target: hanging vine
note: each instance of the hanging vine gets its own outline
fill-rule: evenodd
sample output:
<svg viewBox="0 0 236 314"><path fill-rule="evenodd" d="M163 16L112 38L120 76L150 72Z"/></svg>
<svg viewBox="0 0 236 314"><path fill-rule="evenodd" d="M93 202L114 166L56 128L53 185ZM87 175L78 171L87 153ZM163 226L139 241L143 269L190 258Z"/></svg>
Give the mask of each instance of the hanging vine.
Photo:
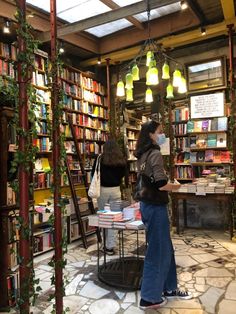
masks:
<svg viewBox="0 0 236 314"><path fill-rule="evenodd" d="M16 150L11 166L10 172L16 178L11 181L11 186L15 192L18 200L19 200L19 183L17 179L16 180L19 167L23 167L29 174L31 173L38 149L36 146L32 145L32 140L37 138L37 125L41 124L37 117L37 113L39 110L39 106L37 103L35 88L31 84L31 76L34 69L34 53L38 46L38 41L34 40L31 27L25 20L23 13L18 9L15 15L16 20L18 24L17 35L21 37L25 43L26 50L17 54L17 64L20 62L22 66L22 70L21 75L27 86L28 115L29 127L28 131L20 127L19 126L19 113L21 105L18 98L19 92L19 83L14 80L10 80L8 87L8 94L15 102L15 112L14 117L11 123L16 130L16 147L19 147L19 137L24 137L26 144L25 151ZM29 282L21 283L22 287L21 291L23 291L16 301L16 307L18 308L23 304L29 300L33 306L41 288L39 285L39 280L35 278L33 263L32 259L27 265L30 273ZM32 233L31 226L27 224L23 219L16 214L18 222L18 227L21 231L22 238L28 241ZM33 183L31 181L30 186L29 196L33 196ZM18 256L18 259L20 266L24 257ZM30 222L32 219L28 218ZM29 214L32 215L33 211Z"/></svg>

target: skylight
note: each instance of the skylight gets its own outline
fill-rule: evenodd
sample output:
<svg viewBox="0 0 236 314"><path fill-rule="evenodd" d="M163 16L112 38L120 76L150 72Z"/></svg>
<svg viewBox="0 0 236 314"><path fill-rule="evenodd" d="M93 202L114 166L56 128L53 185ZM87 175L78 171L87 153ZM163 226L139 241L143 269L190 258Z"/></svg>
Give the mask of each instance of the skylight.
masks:
<svg viewBox="0 0 236 314"><path fill-rule="evenodd" d="M86 30L88 32L98 37L102 37L115 32L122 29L126 28L133 25L127 20L125 19L121 19L116 21L115 21L91 28Z"/></svg>

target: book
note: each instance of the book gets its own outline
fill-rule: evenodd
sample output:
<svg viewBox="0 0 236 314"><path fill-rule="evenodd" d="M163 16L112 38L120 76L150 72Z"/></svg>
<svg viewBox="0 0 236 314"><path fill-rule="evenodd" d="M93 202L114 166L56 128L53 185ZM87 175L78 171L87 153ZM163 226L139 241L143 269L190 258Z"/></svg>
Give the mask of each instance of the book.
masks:
<svg viewBox="0 0 236 314"><path fill-rule="evenodd" d="M200 134L196 136L196 147L199 148L206 148L207 146L207 135L205 134Z"/></svg>
<svg viewBox="0 0 236 314"><path fill-rule="evenodd" d="M187 133L190 133L194 131L194 122L192 121L188 121L187 124Z"/></svg>
<svg viewBox="0 0 236 314"><path fill-rule="evenodd" d="M220 158L222 163L226 163L230 162L231 158L230 155L230 151L221 151L220 154Z"/></svg>
<svg viewBox="0 0 236 314"><path fill-rule="evenodd" d="M213 162L218 163L222 162L221 161L221 151L214 151L214 155Z"/></svg>
<svg viewBox="0 0 236 314"><path fill-rule="evenodd" d="M217 143L217 135L215 134L208 134L207 137L207 147L216 147Z"/></svg>
<svg viewBox="0 0 236 314"><path fill-rule="evenodd" d="M191 136L190 139L190 148L195 148L196 146L196 136Z"/></svg>
<svg viewBox="0 0 236 314"><path fill-rule="evenodd" d="M218 119L217 118L213 118L211 121L211 130L213 131L218 130Z"/></svg>
<svg viewBox="0 0 236 314"><path fill-rule="evenodd" d="M205 158L205 151L201 151L197 152L196 158L197 160L197 162L204 162Z"/></svg>
<svg viewBox="0 0 236 314"><path fill-rule="evenodd" d="M226 147L227 145L226 140L227 142L226 133L218 133L217 136L217 147Z"/></svg>
<svg viewBox="0 0 236 314"><path fill-rule="evenodd" d="M201 132L202 130L202 121L194 121L194 132Z"/></svg>
<svg viewBox="0 0 236 314"><path fill-rule="evenodd" d="M203 120L202 123L202 129L203 133L204 131L208 131L209 125L209 120Z"/></svg>
<svg viewBox="0 0 236 314"><path fill-rule="evenodd" d="M213 162L214 158L214 151L212 150L206 150L205 153L205 162Z"/></svg>
<svg viewBox="0 0 236 314"><path fill-rule="evenodd" d="M190 163L195 163L197 160L197 155L196 157L197 153L198 152L190 152Z"/></svg>
<svg viewBox="0 0 236 314"><path fill-rule="evenodd" d="M126 228L129 229L144 229L144 225L142 221L141 220L137 220L132 222L126 223Z"/></svg>
<svg viewBox="0 0 236 314"><path fill-rule="evenodd" d="M218 129L219 131L223 131L227 130L227 122L228 118L226 117L219 117L218 120Z"/></svg>

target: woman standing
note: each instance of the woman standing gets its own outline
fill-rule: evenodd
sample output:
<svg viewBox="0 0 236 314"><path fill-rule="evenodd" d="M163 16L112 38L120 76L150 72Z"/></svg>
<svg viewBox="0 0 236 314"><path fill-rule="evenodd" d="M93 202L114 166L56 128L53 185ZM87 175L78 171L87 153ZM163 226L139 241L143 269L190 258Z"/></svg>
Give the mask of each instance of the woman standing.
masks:
<svg viewBox="0 0 236 314"><path fill-rule="evenodd" d="M121 200L121 194L120 187L122 179L126 173L126 161L120 149L118 144L113 140L109 140L104 144L103 148L103 152L100 160L101 164L100 168L101 182L101 187L100 196L97 200L98 204L98 210L104 209L105 204L108 204L112 202ZM108 255L115 255L114 249L116 242L116 231L112 229L106 229L106 241L104 249ZM95 169L96 159L93 166L92 174L93 176Z"/></svg>
<svg viewBox="0 0 236 314"><path fill-rule="evenodd" d="M135 154L138 159L138 170L142 169L145 164L144 174L153 178L154 183L156 190L155 199L151 202L140 202L142 220L145 225L147 233L147 242L148 244L144 264L141 292L140 308L144 309L153 308L159 308L167 303L166 298L175 298L188 299L192 298L188 292L177 290L177 278L174 252L170 235L168 213L167 214L168 192L179 188L180 184L169 183L163 165L163 161L159 146L165 142L165 136L162 131L162 126L157 122L151 121L142 125L142 128L138 140Z"/></svg>

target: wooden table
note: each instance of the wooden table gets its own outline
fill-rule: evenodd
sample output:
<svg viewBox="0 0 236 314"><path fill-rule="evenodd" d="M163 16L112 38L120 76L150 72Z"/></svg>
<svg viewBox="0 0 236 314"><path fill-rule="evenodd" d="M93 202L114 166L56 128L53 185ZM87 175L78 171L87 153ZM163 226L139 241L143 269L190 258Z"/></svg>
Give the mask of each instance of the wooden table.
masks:
<svg viewBox="0 0 236 314"><path fill-rule="evenodd" d="M183 209L184 223L184 227L188 227L187 220L187 201L189 200L193 201L192 200L200 202L202 199L207 200L212 200L218 202L225 207L226 206L229 218L229 227L230 239L232 239L233 235L233 194L217 194L215 193L203 195L197 195L194 193L174 192L172 193L173 201L173 209L175 214L176 222L176 226L177 232L179 235L180 229L180 224L179 205L178 207L179 200L183 200Z"/></svg>

